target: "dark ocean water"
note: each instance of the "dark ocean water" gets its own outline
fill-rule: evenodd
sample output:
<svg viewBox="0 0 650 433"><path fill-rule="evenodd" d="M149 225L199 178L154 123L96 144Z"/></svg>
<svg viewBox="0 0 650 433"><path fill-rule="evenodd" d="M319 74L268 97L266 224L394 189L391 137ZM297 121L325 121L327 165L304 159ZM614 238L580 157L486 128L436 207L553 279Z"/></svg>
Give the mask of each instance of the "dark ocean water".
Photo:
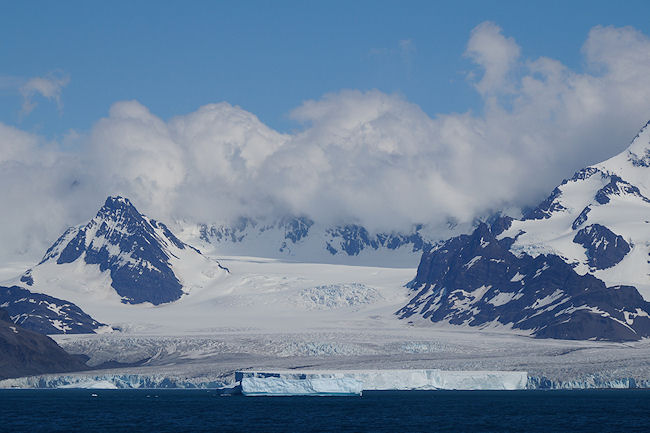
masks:
<svg viewBox="0 0 650 433"><path fill-rule="evenodd" d="M259 431L264 432L436 432L474 432L479 431L502 432L650 432L650 390L640 390L472 392L449 391L427 392L367 392L361 397L265 397L221 396L215 391L191 390L0 390L0 432L74 431L94 432L133 431L172 432L195 431L233 432Z"/></svg>

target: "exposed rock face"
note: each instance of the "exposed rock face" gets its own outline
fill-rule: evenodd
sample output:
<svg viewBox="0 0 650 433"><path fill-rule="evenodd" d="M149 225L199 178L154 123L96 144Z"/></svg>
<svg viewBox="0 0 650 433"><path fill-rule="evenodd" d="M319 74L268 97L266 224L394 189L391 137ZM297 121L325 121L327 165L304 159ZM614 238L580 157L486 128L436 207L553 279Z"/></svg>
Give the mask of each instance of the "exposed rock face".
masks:
<svg viewBox="0 0 650 433"><path fill-rule="evenodd" d="M409 231L373 232L358 224L324 225L304 216L300 217L288 217L262 222L249 218L239 218L234 224L214 225L202 224L198 226L198 238L205 248L236 255L261 255L265 257L294 257L308 261L337 262L337 258L344 262L348 258L353 260L362 256L369 257L365 264L373 264L372 255L390 254L398 250L410 255L410 264L417 260L417 255L434 244L439 239L452 233L453 227L439 237L428 232L424 225L414 225Z"/></svg>
<svg viewBox="0 0 650 433"><path fill-rule="evenodd" d="M564 180L539 206L524 213L523 219L496 219L491 226L481 225L472 234L452 238L423 254L416 278L412 281L413 299L397 313L402 318L423 317L431 321L474 326L497 324L528 331L534 336L573 339L633 340L649 336L650 264L650 189L650 122L639 133L625 151L606 161L578 171L569 179Z"/></svg>
<svg viewBox="0 0 650 433"><path fill-rule="evenodd" d="M535 208L528 210L524 215L524 219L543 219L550 218L553 212L560 211L566 209L557 199L561 195L561 191L559 188L555 188L551 194L541 203Z"/></svg>
<svg viewBox="0 0 650 433"><path fill-rule="evenodd" d="M44 261L56 258L56 264L72 263L84 255L83 259L86 264L98 264L101 271L110 270L113 288L129 303L151 302L155 305L180 299L183 287L169 265L170 256L164 249L168 244L184 250L185 245L170 232L165 225L154 220L147 219L140 214L128 199L120 197L109 197L104 205L93 219L85 226L64 234L45 255Z"/></svg>
<svg viewBox="0 0 650 433"><path fill-rule="evenodd" d="M73 303L40 293L34 293L26 289L17 286L7 287L0 286L0 305L4 307L4 312L10 317L10 321L26 329L42 334L93 333L103 325L88 315Z"/></svg>
<svg viewBox="0 0 650 433"><path fill-rule="evenodd" d="M650 247L650 193L650 121L639 133L625 151L604 162L580 170L560 184L539 206L524 213L523 219L498 218L489 225L482 224L471 234L452 238L422 255L416 278L409 284L414 293L410 302L397 313L402 319L420 317L433 321L459 325L480 326L497 324L530 332L533 336L571 339L634 340L650 336Z"/></svg>
<svg viewBox="0 0 650 433"><path fill-rule="evenodd" d="M649 204L650 200L641 193L638 187L634 186L615 175L609 175L610 182L598 191L595 196L595 200L600 204L605 204L609 203L612 196L634 196L639 198Z"/></svg>
<svg viewBox="0 0 650 433"><path fill-rule="evenodd" d="M572 242L580 244L587 250L588 264L597 269L605 269L614 266L620 262L630 250L630 246L621 236L614 233L606 227L599 224L594 224L585 227L578 231Z"/></svg>
<svg viewBox="0 0 650 433"><path fill-rule="evenodd" d="M88 368L80 358L69 355L51 339L44 335L27 330L12 322L6 310L0 309L0 379L50 373L77 371L84 370Z"/></svg>
<svg viewBox="0 0 650 433"><path fill-rule="evenodd" d="M332 255L342 252L349 256L354 256L358 255L365 249L372 249L377 250L381 248L391 250L407 245L411 246L413 251L421 251L432 244L424 239L418 230L410 234L388 233L379 233L373 236L362 226L351 224L327 229L326 232L330 239L326 242L326 248Z"/></svg>
<svg viewBox="0 0 650 433"><path fill-rule="evenodd" d="M198 250L181 241L162 223L141 214L126 197L109 197L97 214L88 224L68 229L48 250L40 263L21 277L20 282L44 291L49 290L47 280L52 278L52 274L60 272L77 272L78 269L64 271L64 267L44 269L50 265L83 264L79 268L96 269L91 265L96 265L101 273L107 272L110 276L110 285L121 298L123 303L137 304L147 302L157 305L178 300L184 293L184 287L176 267L188 268L188 263L197 268L189 271L197 273L209 266L211 274L227 273L226 269L202 256ZM80 286L84 283L80 275Z"/></svg>
<svg viewBox="0 0 650 433"><path fill-rule="evenodd" d="M524 253L534 256L541 254L556 254L572 265L579 274L592 273L610 285L629 285L637 287L646 300L650 300L650 263L642 258L650 255L650 180L650 168L645 165L643 155L650 154L650 123L642 129L626 150L606 161L578 171L570 178L565 180L536 208L526 213L522 219L513 221L510 227L501 236L515 239L510 249L516 254Z"/></svg>
<svg viewBox="0 0 650 433"><path fill-rule="evenodd" d="M644 300L635 288L630 286L607 287L602 281L591 275L579 275L558 255L516 256L509 249L514 239L498 239L486 224L482 224L471 234L453 238L423 255L415 279L409 284L415 295L408 304L396 313L403 319L420 316L433 322L444 322L457 325L479 326L497 323L511 328L530 331L532 335L542 338L585 339L611 340L615 341L636 340L650 335L650 304Z"/></svg>

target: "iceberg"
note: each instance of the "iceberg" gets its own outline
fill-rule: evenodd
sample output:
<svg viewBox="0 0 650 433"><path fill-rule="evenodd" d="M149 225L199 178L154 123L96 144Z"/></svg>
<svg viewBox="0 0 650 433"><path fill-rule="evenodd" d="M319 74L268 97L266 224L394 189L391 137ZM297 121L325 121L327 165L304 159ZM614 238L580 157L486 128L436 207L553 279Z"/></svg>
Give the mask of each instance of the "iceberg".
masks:
<svg viewBox="0 0 650 433"><path fill-rule="evenodd" d="M80 381L78 382L60 386L59 389L121 389L110 380L104 380L90 379L85 381Z"/></svg>
<svg viewBox="0 0 650 433"><path fill-rule="evenodd" d="M261 371L237 371L234 379L240 383L242 394L252 396L266 395L270 396L293 395L361 395L362 391L381 390L513 390L526 389L528 381L527 372L515 371L446 371L435 369L425 369L421 370L374 370L320 371L296 370Z"/></svg>
<svg viewBox="0 0 650 433"><path fill-rule="evenodd" d="M345 376L337 377L334 375L312 375L303 378L301 375L286 375L270 376L264 373L261 373L257 375L249 377L244 377L241 383L242 394L250 396L259 396L266 395L270 396L311 395L333 396L338 395L361 395L364 383L354 377Z"/></svg>

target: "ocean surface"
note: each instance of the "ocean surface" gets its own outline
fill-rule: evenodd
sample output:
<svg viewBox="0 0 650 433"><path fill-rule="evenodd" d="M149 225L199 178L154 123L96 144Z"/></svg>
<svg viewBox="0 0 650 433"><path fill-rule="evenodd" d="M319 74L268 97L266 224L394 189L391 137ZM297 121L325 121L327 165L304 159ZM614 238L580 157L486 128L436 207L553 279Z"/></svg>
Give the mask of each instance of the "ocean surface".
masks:
<svg viewBox="0 0 650 433"><path fill-rule="evenodd" d="M473 432L479 431L500 432L650 432L650 390L515 391L505 392L479 391L367 392L361 397L260 397L222 396L213 390L0 390L0 432L74 432L128 432L132 431L177 432L189 431L232 432L260 431L265 432Z"/></svg>

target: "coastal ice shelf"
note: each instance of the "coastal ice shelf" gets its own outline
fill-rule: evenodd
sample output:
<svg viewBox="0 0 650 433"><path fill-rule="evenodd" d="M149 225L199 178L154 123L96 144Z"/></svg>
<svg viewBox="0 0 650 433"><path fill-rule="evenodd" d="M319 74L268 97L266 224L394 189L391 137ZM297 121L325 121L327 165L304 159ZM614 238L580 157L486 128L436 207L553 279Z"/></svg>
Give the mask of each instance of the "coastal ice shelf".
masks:
<svg viewBox="0 0 650 433"><path fill-rule="evenodd" d="M527 372L515 371L446 371L435 369L425 370L375 370L323 371L291 370L261 371L238 371L235 375L236 381L240 383L242 394L249 396L325 395L361 395L362 391L381 390L515 390L526 389L528 378Z"/></svg>

